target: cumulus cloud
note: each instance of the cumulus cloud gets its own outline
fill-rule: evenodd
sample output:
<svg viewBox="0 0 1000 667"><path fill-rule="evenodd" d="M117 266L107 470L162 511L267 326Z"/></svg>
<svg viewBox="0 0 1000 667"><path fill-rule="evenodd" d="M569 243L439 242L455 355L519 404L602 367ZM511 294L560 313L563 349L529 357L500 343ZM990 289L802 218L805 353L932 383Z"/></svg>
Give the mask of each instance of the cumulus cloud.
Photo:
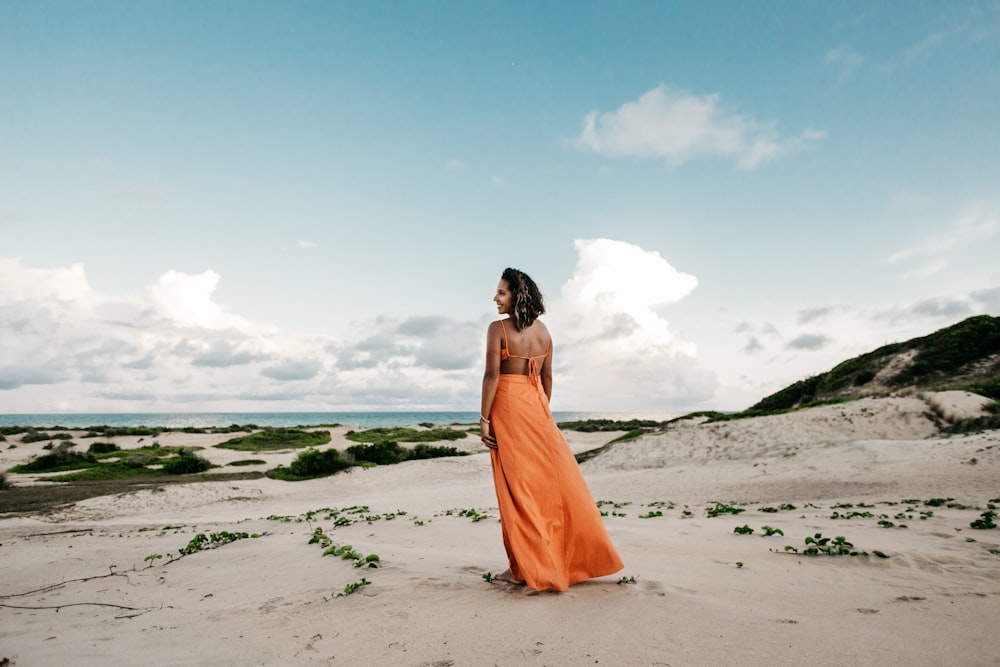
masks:
<svg viewBox="0 0 1000 667"><path fill-rule="evenodd" d="M584 118L582 130L575 142L578 146L602 155L662 158L674 166L698 157L719 156L734 159L740 169L753 169L769 159L824 138L825 133L808 129L796 137L788 138L780 136L773 122L764 122L729 111L721 106L719 95L698 95L684 91L674 91L663 84L643 94L636 100L627 102L613 112L590 111Z"/></svg>
<svg viewBox="0 0 1000 667"><path fill-rule="evenodd" d="M472 323L433 315L400 320L386 316L357 324L356 333L337 340L324 336L292 336L234 313L213 298L221 276L211 271L192 275L168 270L152 285L130 297L96 295L90 288L82 265L45 269L23 267L17 260L0 260L0 395L7 410L22 412L95 411L247 410L276 408L305 410L442 409L476 406L485 321Z"/></svg>
<svg viewBox="0 0 1000 667"><path fill-rule="evenodd" d="M157 284L148 288L149 297L158 314L180 325L188 325L208 329L227 329L248 330L253 328L248 320L230 313L222 306L213 301L212 296L220 281L220 276L216 272L209 270L193 275L171 270L160 276Z"/></svg>
<svg viewBox="0 0 1000 667"><path fill-rule="evenodd" d="M604 239L575 241L578 260L573 276L562 285L560 297L551 308L557 354L555 358L560 387L555 393L563 403L586 409L617 410L639 409L666 410L668 405L695 404L711 396L715 386L714 377L696 362L696 346L675 333L662 315L663 307L681 301L697 287L697 279L676 269L658 253L623 241Z"/></svg>

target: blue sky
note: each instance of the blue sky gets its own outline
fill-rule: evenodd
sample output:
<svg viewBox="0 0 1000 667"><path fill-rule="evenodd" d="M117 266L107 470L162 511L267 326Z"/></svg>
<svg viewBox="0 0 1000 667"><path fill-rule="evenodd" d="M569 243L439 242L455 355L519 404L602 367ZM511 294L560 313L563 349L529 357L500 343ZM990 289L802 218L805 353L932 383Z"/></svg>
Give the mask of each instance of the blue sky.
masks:
<svg viewBox="0 0 1000 667"><path fill-rule="evenodd" d="M777 389L880 345L921 335L978 313L1000 313L1000 2L685 3L613 2L0 2L0 412L469 409L477 408L486 325L496 315L490 300L502 268L515 265L535 277L546 294L556 347L555 409L670 414L704 408L741 409Z"/></svg>

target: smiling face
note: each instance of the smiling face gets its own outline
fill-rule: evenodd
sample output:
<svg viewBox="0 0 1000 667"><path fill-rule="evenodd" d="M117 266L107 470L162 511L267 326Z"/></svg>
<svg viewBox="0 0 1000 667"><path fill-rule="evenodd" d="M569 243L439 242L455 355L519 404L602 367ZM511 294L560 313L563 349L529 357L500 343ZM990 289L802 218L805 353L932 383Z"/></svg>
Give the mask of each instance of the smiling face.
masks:
<svg viewBox="0 0 1000 667"><path fill-rule="evenodd" d="M498 314L510 314L513 304L513 296L509 288L508 282L502 278L498 284L496 293L493 299L497 307Z"/></svg>

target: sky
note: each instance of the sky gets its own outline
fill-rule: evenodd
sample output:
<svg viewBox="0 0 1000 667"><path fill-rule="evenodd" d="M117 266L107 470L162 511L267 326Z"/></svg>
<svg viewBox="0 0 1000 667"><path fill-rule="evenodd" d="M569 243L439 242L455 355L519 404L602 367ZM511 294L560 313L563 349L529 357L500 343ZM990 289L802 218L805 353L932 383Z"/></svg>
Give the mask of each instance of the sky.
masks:
<svg viewBox="0 0 1000 667"><path fill-rule="evenodd" d="M547 299L545 322L554 336L554 410L673 415L704 409L741 410L774 391L885 344L922 336L976 314L1000 315L1000 2L758 2L337 2L0 0L0 413L430 410L478 410L488 323L498 317L492 299L502 269L516 266L536 279Z"/></svg>

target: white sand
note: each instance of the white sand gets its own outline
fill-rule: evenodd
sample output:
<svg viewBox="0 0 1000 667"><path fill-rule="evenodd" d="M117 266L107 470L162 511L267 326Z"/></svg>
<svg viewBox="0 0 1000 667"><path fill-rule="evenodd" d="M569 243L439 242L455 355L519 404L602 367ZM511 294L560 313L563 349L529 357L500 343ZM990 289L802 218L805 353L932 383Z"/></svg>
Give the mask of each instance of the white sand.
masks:
<svg viewBox="0 0 1000 667"><path fill-rule="evenodd" d="M576 585L565 593L536 593L482 579L505 568L487 455L473 438L463 441L477 454L367 469L301 483L260 480L190 484L91 499L41 515L0 520L0 603L38 609L0 608L0 656L20 665L300 665L1000 665L1000 554L1000 531L969 527L1000 494L1000 432L941 438L927 400L911 397L865 400L778 416L714 424L678 423L666 432L615 445L582 466L596 499L610 501L607 527L627 566L620 574ZM337 544L380 555L383 568L363 572L307 543L317 525ZM148 555L176 553L196 534L224 531L264 534L178 559L143 562ZM817 532L828 537L843 535L867 556L808 556L784 552ZM337 528L321 514L308 523L265 518L366 504L379 519ZM976 415L981 398L954 392L934 397L940 413ZM296 453L252 455L209 448L199 453L217 463L248 457L288 463ZM210 445L232 436L167 434L155 438L163 445ZM41 452L41 443L1 450L0 469L8 468ZM590 450L621 434L569 434L574 451ZM746 507L740 515L706 516L717 501ZM349 596L335 596L363 576L372 583ZM455 511L469 507L494 518L475 522ZM924 505L931 498L953 498L953 507ZM875 516L831 519L833 513L870 512ZM764 513L761 508L793 503L796 509ZM342 430L334 429L334 446L346 446ZM784 535L763 536L765 525L783 530ZM733 534L743 524L755 528L752 535ZM119 438L117 444L134 447L137 439Z"/></svg>

